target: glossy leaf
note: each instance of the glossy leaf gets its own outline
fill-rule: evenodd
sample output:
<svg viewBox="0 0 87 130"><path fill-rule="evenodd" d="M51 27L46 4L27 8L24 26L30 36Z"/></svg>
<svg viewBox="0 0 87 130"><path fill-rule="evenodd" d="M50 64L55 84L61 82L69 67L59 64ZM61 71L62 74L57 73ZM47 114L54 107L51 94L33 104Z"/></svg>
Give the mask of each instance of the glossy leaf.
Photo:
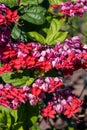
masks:
<svg viewBox="0 0 87 130"><path fill-rule="evenodd" d="M27 21L28 22L39 25L43 24L45 21L45 15L46 11L45 8L44 8L40 6L32 6L34 7L30 7L28 11L27 9L27 11L23 16L22 14L21 19L23 19Z"/></svg>
<svg viewBox="0 0 87 130"><path fill-rule="evenodd" d="M21 30L23 29L20 28L16 25L15 25L12 30L11 34L12 38L16 40L20 39L25 42L27 42L27 36L25 32Z"/></svg>
<svg viewBox="0 0 87 130"><path fill-rule="evenodd" d="M19 29L17 25L15 25L12 30L11 37L12 35L12 38L16 40L20 38L21 34L21 30Z"/></svg>

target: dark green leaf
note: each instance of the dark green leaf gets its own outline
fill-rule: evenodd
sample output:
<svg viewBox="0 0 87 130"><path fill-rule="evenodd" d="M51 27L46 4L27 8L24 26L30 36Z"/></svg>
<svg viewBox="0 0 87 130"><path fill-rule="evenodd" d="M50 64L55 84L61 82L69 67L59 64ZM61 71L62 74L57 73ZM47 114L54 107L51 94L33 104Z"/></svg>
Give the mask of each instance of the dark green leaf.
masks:
<svg viewBox="0 0 87 130"><path fill-rule="evenodd" d="M25 42L27 42L27 36L25 32L21 30L23 29L20 28L16 25L15 25L12 30L11 37L12 35L12 38L16 40L20 39L24 41Z"/></svg>
<svg viewBox="0 0 87 130"><path fill-rule="evenodd" d="M34 6L30 8L25 14L20 17L28 22L39 25L43 24L45 21L45 15L46 11L45 8L44 8L40 6Z"/></svg>
<svg viewBox="0 0 87 130"><path fill-rule="evenodd" d="M33 124L35 124L38 118L39 113L39 109L37 105L35 106L30 106L28 102L27 103L22 105L18 110L18 120L19 122L23 122L23 124L24 130L28 130L31 126L32 127ZM34 116L34 117L33 118L33 116Z"/></svg>
<svg viewBox="0 0 87 130"><path fill-rule="evenodd" d="M19 29L17 25L15 25L12 30L11 37L12 35L12 38L16 40L20 38L21 34L21 30Z"/></svg>

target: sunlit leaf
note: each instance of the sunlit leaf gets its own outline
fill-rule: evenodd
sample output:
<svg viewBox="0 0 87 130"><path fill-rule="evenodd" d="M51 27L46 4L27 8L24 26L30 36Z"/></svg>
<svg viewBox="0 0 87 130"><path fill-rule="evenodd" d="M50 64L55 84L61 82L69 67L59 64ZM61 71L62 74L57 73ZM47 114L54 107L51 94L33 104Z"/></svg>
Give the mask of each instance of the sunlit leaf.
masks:
<svg viewBox="0 0 87 130"><path fill-rule="evenodd" d="M28 79L29 81L29 76L27 76L23 75L23 71L22 70L16 73L13 72L5 73L1 75L0 75L5 83L10 83L15 86L19 87L23 87L26 83Z"/></svg>
<svg viewBox="0 0 87 130"><path fill-rule="evenodd" d="M44 1L42 0L21 0L21 2L19 3L24 4L28 4L33 5L31 4L35 5L40 4Z"/></svg>
<svg viewBox="0 0 87 130"><path fill-rule="evenodd" d="M30 32L28 33L31 38L36 41L42 43L44 43L45 39L42 35L37 32Z"/></svg>
<svg viewBox="0 0 87 130"><path fill-rule="evenodd" d="M0 0L0 3L2 3L6 4L10 7L17 6L18 5L17 0Z"/></svg>

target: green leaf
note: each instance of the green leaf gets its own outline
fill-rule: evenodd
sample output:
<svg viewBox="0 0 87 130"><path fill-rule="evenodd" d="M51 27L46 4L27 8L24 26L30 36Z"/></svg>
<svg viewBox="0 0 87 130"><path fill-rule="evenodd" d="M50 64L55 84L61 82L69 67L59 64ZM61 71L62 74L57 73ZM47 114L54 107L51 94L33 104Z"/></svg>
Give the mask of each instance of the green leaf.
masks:
<svg viewBox="0 0 87 130"><path fill-rule="evenodd" d="M58 33L52 36L49 36L47 40L49 40L45 42L49 45L54 45L58 42L63 42L65 39L67 35L67 32L56 32Z"/></svg>
<svg viewBox="0 0 87 130"><path fill-rule="evenodd" d="M44 0L21 0L21 2L19 3L23 4L27 4L25 3L32 5L32 4L35 5L41 4L43 1Z"/></svg>
<svg viewBox="0 0 87 130"><path fill-rule="evenodd" d="M28 130L31 126L32 127L33 124L35 124L38 118L39 113L39 109L37 105L35 106L30 106L28 102L26 104L22 104L20 108L18 110L18 120L19 122L23 122L23 126L24 130ZM33 116L34 116L34 117L33 118Z"/></svg>
<svg viewBox="0 0 87 130"><path fill-rule="evenodd" d="M11 37L12 35L12 38L16 40L20 38L21 34L21 30L19 29L17 25L15 25L12 30Z"/></svg>
<svg viewBox="0 0 87 130"><path fill-rule="evenodd" d="M49 0L50 5L59 4L61 4L59 3L63 1L58 0Z"/></svg>
<svg viewBox="0 0 87 130"><path fill-rule="evenodd" d="M32 6L34 7L30 7L29 10L27 10L25 14L21 16L21 19L27 20L26 21L34 24L39 25L43 24L45 21L45 15L46 11L45 8L44 8L40 6Z"/></svg>
<svg viewBox="0 0 87 130"><path fill-rule="evenodd" d="M13 125L12 130L24 130L22 125L24 124L22 122L18 122Z"/></svg>
<svg viewBox="0 0 87 130"><path fill-rule="evenodd" d="M37 122L38 117L36 116L32 116L31 119L30 119L33 124L35 124L36 120Z"/></svg>
<svg viewBox="0 0 87 130"><path fill-rule="evenodd" d="M16 114L18 114L17 111L18 110L13 110L9 108L6 108L2 106L0 106L0 128L2 128L4 130L24 130L23 127L23 122L19 122L18 119L18 115ZM14 121L11 120L14 118ZM12 117L13 117L13 118L12 119Z"/></svg>
<svg viewBox="0 0 87 130"><path fill-rule="evenodd" d="M35 79L33 78L29 78L26 83L27 86L29 86L33 83Z"/></svg>
<svg viewBox="0 0 87 130"><path fill-rule="evenodd" d="M66 2L68 0L49 0L50 5L59 4L63 2Z"/></svg>
<svg viewBox="0 0 87 130"><path fill-rule="evenodd" d="M5 112L5 113L7 117L7 126L9 129L7 130L10 130L11 124L11 117L9 113Z"/></svg>
<svg viewBox="0 0 87 130"><path fill-rule="evenodd" d="M59 32L54 36L55 42L63 42L67 36L68 32Z"/></svg>
<svg viewBox="0 0 87 130"><path fill-rule="evenodd" d="M68 130L74 130L74 127L68 127Z"/></svg>
<svg viewBox="0 0 87 130"><path fill-rule="evenodd" d="M38 126L34 125L35 126L32 126L31 130L41 130Z"/></svg>
<svg viewBox="0 0 87 130"><path fill-rule="evenodd" d="M17 122L18 117L17 112L17 110L13 110L11 109L10 115L14 118L14 122Z"/></svg>
<svg viewBox="0 0 87 130"><path fill-rule="evenodd" d="M25 42L27 42L27 36L25 32L21 30L23 29L20 28L16 25L15 25L12 30L11 35L12 38L16 40L20 39L24 41Z"/></svg>
<svg viewBox="0 0 87 130"><path fill-rule="evenodd" d="M10 130L12 123L11 121L10 110L11 109L7 108L0 106L0 126L1 128L5 128L5 130Z"/></svg>
<svg viewBox="0 0 87 130"><path fill-rule="evenodd" d="M62 27L64 23L64 21L63 20L53 19L48 30L47 35L45 42L46 43L49 45L53 45L57 43L57 42L61 42L66 38L67 34L67 32L59 32L59 31Z"/></svg>
<svg viewBox="0 0 87 130"><path fill-rule="evenodd" d="M30 37L34 40L40 42L40 43L44 43L45 39L42 35L36 32L28 32L29 36Z"/></svg>
<svg viewBox="0 0 87 130"><path fill-rule="evenodd" d="M18 5L17 0L0 0L0 3L2 3L6 4L10 7L17 6Z"/></svg>
<svg viewBox="0 0 87 130"><path fill-rule="evenodd" d="M52 35L56 34L59 30L60 28L61 30L61 26L62 27L64 23L63 20L53 19L48 30L47 34L47 38L51 35Z"/></svg>
<svg viewBox="0 0 87 130"><path fill-rule="evenodd" d="M22 70L15 73L16 72L13 72L5 73L1 75L0 75L5 83L11 83L12 85L21 87L25 85L27 81L28 79L29 81L29 76L24 75Z"/></svg>
<svg viewBox="0 0 87 130"><path fill-rule="evenodd" d="M0 66L1 68L2 64L0 61Z"/></svg>

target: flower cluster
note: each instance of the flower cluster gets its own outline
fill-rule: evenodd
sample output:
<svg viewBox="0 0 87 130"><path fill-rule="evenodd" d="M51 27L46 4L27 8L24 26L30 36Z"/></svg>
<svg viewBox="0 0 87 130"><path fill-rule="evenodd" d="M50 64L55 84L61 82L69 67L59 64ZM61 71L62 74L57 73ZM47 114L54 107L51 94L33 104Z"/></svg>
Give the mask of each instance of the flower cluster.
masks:
<svg viewBox="0 0 87 130"><path fill-rule="evenodd" d="M34 105L42 101L43 100L46 105L46 107L43 107L41 112L42 116L46 117L46 118L50 117L51 118L55 118L55 114L63 114L67 116L68 118L75 117L75 115L79 110L80 106L82 105L82 101L79 99L73 94L72 93L70 88L66 88L63 83L62 79L58 77L53 78L51 77L47 77L44 79L37 79L32 85L31 90L30 88L29 99L30 105Z"/></svg>
<svg viewBox="0 0 87 130"><path fill-rule="evenodd" d="M32 85L31 92L29 95L29 100L31 101L29 101L31 105L33 105L37 103L43 99L46 98L46 93L48 93L49 94L54 92L58 89L63 89L64 86L62 82L62 79L58 77L53 78L51 77L47 77L44 79L40 79L40 78L35 81Z"/></svg>
<svg viewBox="0 0 87 130"><path fill-rule="evenodd" d="M11 8L9 8L5 5L4 4L0 4L0 25L4 25L2 24L6 25L10 25L8 24L15 22L17 18L18 20L19 17L17 11L18 10L13 11L9 9Z"/></svg>
<svg viewBox="0 0 87 130"><path fill-rule="evenodd" d="M17 87L13 86L10 84L5 84L7 85L0 84L0 105L1 105L5 107L9 107L13 109L17 109L21 104L21 103L25 103L28 99L28 93L29 89L25 86L22 88L18 89Z"/></svg>
<svg viewBox="0 0 87 130"><path fill-rule="evenodd" d="M73 93L69 92L71 91L67 89L61 92L58 92L54 93L54 95L51 101L49 101L47 106L43 108L42 109L42 114L44 117L48 117L55 118L55 114L63 114L67 116L68 118L75 117L75 115L79 110L80 106L82 105L82 101L75 96L71 94Z"/></svg>
<svg viewBox="0 0 87 130"><path fill-rule="evenodd" d="M79 111L80 106L82 105L82 101L76 97L76 96L72 94L70 89L65 87L63 83L61 78L57 77L54 78L50 77L46 77L45 79L41 78L36 80L29 88L29 86L25 86L22 88L18 88L10 84L4 84L6 85L0 84L0 105L4 106L5 107L9 107L13 109L18 109L22 103L30 102L30 105L34 105L38 103L43 101L46 106L47 107L43 107L41 111L42 116L48 118L55 118L55 114L63 114L69 118L73 117L74 116L75 118L75 114Z"/></svg>
<svg viewBox="0 0 87 130"><path fill-rule="evenodd" d="M38 78L33 82L31 86L24 86L23 88L19 88L10 84L0 84L0 105L4 106L5 107L9 107L13 109L17 109L23 103L29 102L30 106L35 105L40 102L40 103L45 105L45 107L41 108L41 115L47 118L49 117L54 119L56 114L63 114L67 116L69 118L73 117L78 112L81 105L82 105L82 101L75 96L75 95L71 93L71 90L65 87L63 81L63 76L59 77L54 76L53 78L51 74L48 76L52 71L55 73L54 71L63 73L63 75L72 74L76 70L81 68L86 69L87 67L87 49L85 49L83 44L82 44L80 39L77 35L71 38L66 39L63 43L57 43L55 46L43 45L42 44L33 42L24 44L22 41L14 43L12 42L11 35L11 31L8 26L9 24L14 22L17 23L17 21L16 21L19 17L17 10L13 11L9 9L6 5L2 4L0 4L0 63L1 61L0 70L0 74L7 72L17 71L21 69L32 70L30 71L37 70L42 74L36 74L39 76L35 77L33 73L34 78ZM77 3L71 2L65 2L59 5L53 5L52 8L57 10L58 8L60 13L61 11L65 17L65 15L71 16L78 15L80 15L80 17L83 13L87 11L87 4L86 0L78 0Z"/></svg>
<svg viewBox="0 0 87 130"><path fill-rule="evenodd" d="M87 12L87 0L77 0L77 2L71 2L73 1L68 2L64 2L60 4L52 5L51 7L57 12L62 12L63 16L71 16L69 17L77 15L78 16L82 16L84 12Z"/></svg>
<svg viewBox="0 0 87 130"><path fill-rule="evenodd" d="M84 47L84 46L81 42L79 37L78 36L74 36L74 37L70 39L66 39L64 43L58 43L53 47L49 47L51 46L45 45L45 46L38 43L30 43L24 44L22 43L13 45L11 48L11 46L7 46L5 50L2 55L2 59L6 62L4 64L4 61L2 67L0 67L0 74L4 73L5 72L10 72L14 70L15 69L17 70L27 68L29 69L34 68L38 68L42 70L42 71L46 71L46 72L54 68L58 70L64 71L62 72L65 74L72 74L73 72L74 71L81 68L86 68L87 64L87 51Z"/></svg>

